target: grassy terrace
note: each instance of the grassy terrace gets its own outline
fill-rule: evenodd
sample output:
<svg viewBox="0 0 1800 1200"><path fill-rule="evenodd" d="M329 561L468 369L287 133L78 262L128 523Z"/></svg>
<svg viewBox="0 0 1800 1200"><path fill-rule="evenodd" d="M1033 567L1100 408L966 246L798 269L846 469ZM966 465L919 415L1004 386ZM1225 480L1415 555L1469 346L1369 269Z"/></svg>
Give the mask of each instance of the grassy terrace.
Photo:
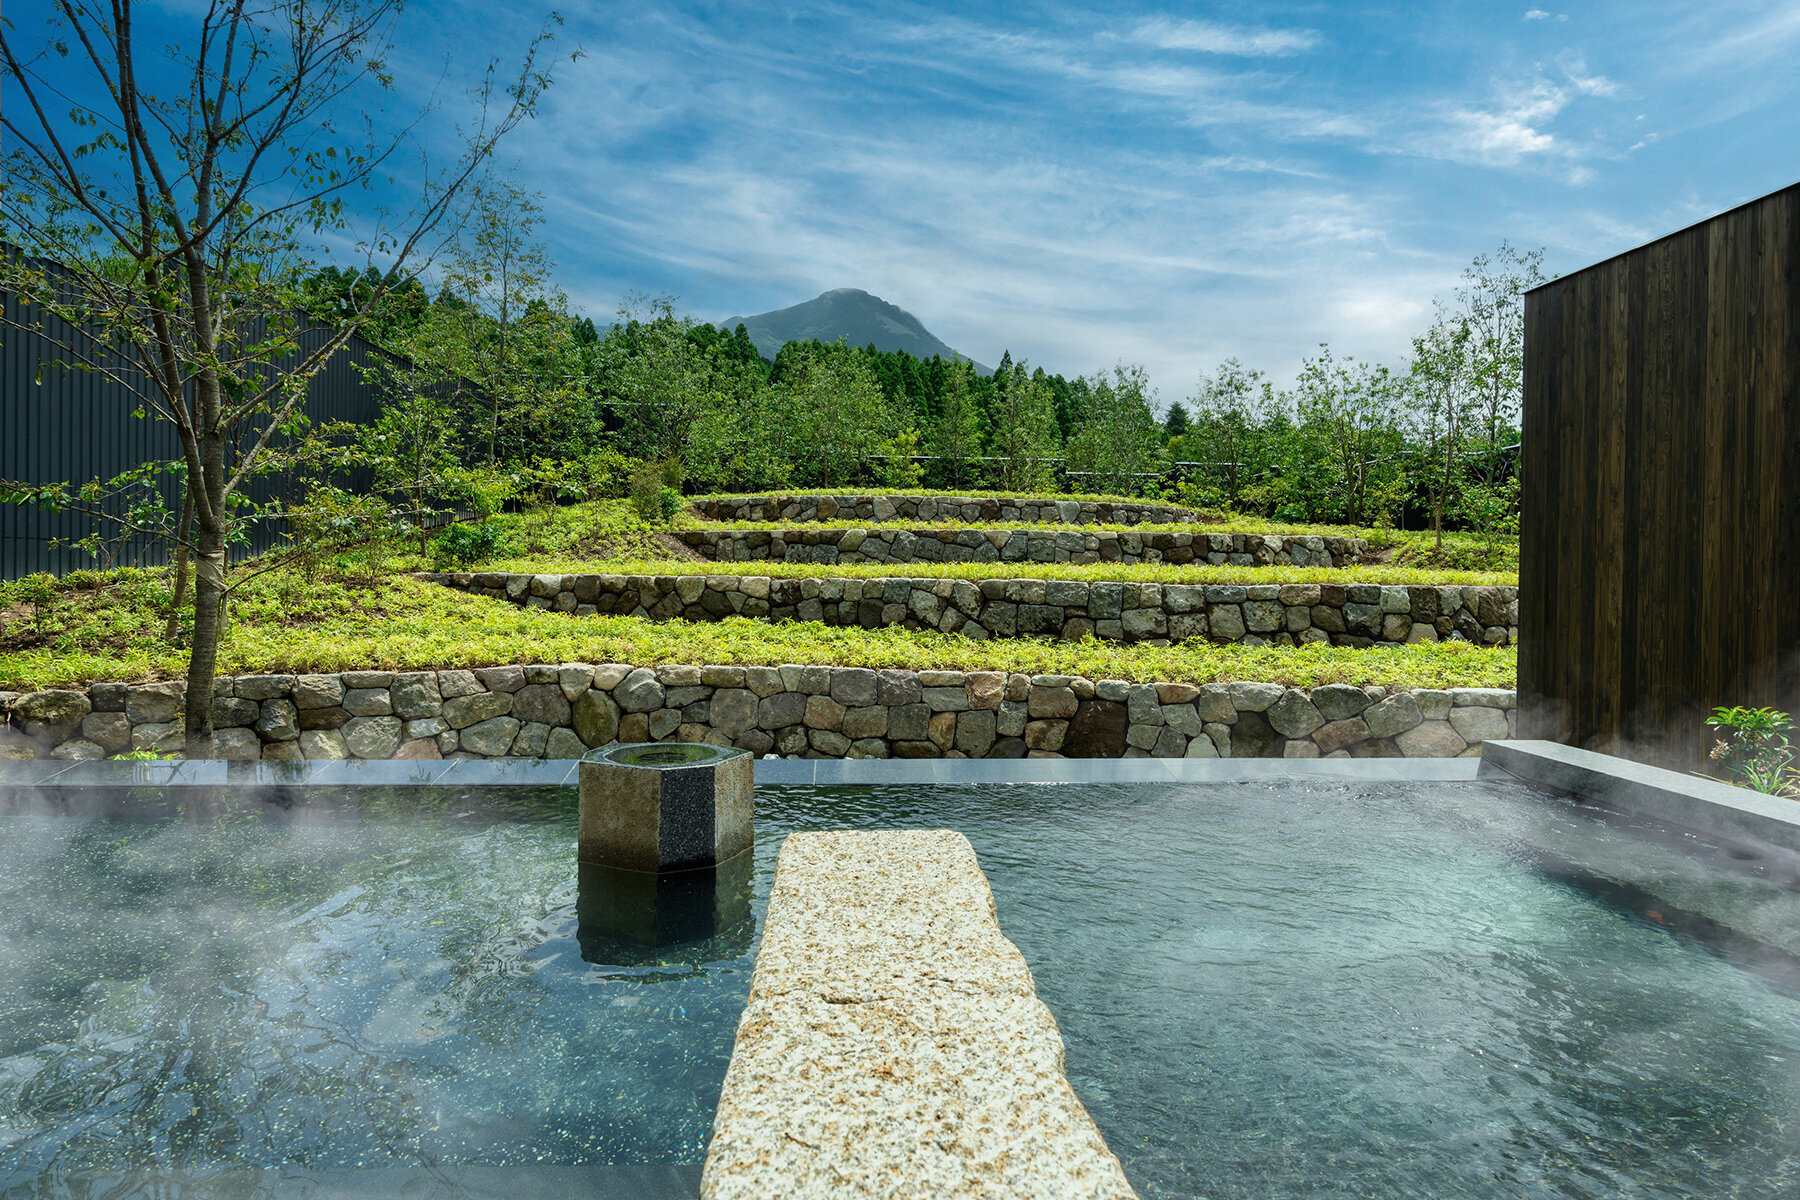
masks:
<svg viewBox="0 0 1800 1200"><path fill-rule="evenodd" d="M1058 500L1088 501L1132 505L1168 505L1186 507L1176 502L1098 493L1052 493L1027 491L957 490L928 491L916 488L873 490L866 488L842 489L816 488L797 488L754 492L729 492L697 494L689 498L694 503L716 500L729 500L751 498L787 499L806 496L836 496L947 497L975 500L989 498L1003 499Z"/></svg>
<svg viewBox="0 0 1800 1200"><path fill-rule="evenodd" d="M1374 552L1396 563L1452 569L1516 572L1518 561L1517 537L1510 536L1487 539L1467 533L1446 533L1441 557L1436 553L1435 537L1431 532L1361 527L1289 524L1239 515L1199 524L1146 523L1134 525L1103 523L1079 525L1021 522L888 521L878 522L836 518L826 521L714 521L685 511L674 522L677 530L715 531L846 530L852 529L1015 530L1056 532L1183 533L1205 534L1242 533L1332 536L1364 539Z"/></svg>
<svg viewBox="0 0 1800 1200"><path fill-rule="evenodd" d="M242 583L219 663L222 674L311 672L353 669L418 669L560 661L769 665L794 662L879 667L990 669L1138 680L1214 681L1244 679L1304 686L1333 682L1396 687L1513 686L1514 653L1453 643L1366 650L1182 645L1162 648L1101 642L972 641L952 635L891 629L868 631L791 622L776 625L736 618L714 624L656 624L630 618L583 618L532 610L395 575L361 582L279 570ZM16 585L3 594L5 628L0 635L0 689L22 690L109 680L140 681L181 676L187 655L163 640L161 610L168 590L159 573L124 572L81 576L42 607L20 601Z"/></svg>
<svg viewBox="0 0 1800 1200"><path fill-rule="evenodd" d="M351 558L251 577L241 570L219 665L223 673L432 668L561 661L764 665L795 662L878 667L992 669L1138 680L1258 680L1305 686L1334 681L1395 687L1513 686L1515 653L1454 643L1362 650L1330 647L1268 648L1199 644L1158 647L1101 642L971 641L957 636L897 629L867 630L734 619L714 624L656 624L624 617L580 618L532 610L414 580L407 573L433 566L413 551ZM479 569L553 573L762 573L776 576L1034 578L1152 582L1343 582L1482 585L1514 583L1512 571L1462 570L1393 562L1338 569L1095 564L915 564L834 566L778 563L730 564L691 561L667 534L642 524L623 501L602 502L502 516L502 555ZM162 636L169 584L161 572L120 571L0 584L0 689L23 690L107 680L142 681L184 673L187 654Z"/></svg>

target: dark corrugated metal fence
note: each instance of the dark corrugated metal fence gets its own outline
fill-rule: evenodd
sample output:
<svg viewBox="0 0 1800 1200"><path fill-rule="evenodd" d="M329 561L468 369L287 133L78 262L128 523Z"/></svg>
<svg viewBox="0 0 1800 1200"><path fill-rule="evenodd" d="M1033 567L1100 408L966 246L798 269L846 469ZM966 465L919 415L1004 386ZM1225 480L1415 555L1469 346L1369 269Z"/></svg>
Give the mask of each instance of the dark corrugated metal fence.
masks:
<svg viewBox="0 0 1800 1200"><path fill-rule="evenodd" d="M129 387L98 373L68 368L65 346L74 331L38 307L24 305L13 294L0 294L5 320L0 323L0 478L29 483L65 482L76 486L96 478L108 480L150 461L178 459L182 454L176 430L166 420L132 415L141 404ZM100 560L70 544L96 530L96 521L84 515L52 512L21 505L0 503L0 579L13 579L36 572L60 573L103 565ZM313 422L372 422L378 412L377 393L360 372L387 356L362 338L354 337L309 384L304 409ZM163 561L164 546L141 538L120 545L110 565L152 565ZM278 541L281 530L263 521L252 529L250 552L266 551ZM253 484L248 493L259 502L272 498L286 481L266 478ZM165 484L164 502L177 509L183 497L172 479ZM302 341L316 345L328 332L319 327L302 333Z"/></svg>

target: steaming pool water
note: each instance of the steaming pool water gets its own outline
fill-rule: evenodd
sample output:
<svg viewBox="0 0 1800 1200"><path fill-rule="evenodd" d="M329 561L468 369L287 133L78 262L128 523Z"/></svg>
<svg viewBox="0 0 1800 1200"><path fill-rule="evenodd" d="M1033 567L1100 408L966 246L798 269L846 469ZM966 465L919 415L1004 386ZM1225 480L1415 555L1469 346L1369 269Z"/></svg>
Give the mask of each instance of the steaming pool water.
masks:
<svg viewBox="0 0 1800 1200"><path fill-rule="evenodd" d="M993 884L1003 929L1023 951L1068 1043L1068 1075L1143 1197L1775 1197L1800 1195L1800 991L1729 946L1681 934L1621 878L1695 871L1679 851L1515 784L1274 781L1202 785L760 788L752 918L708 941L647 954L577 936L574 793L522 795L510 804L375 802L330 812L242 804L134 817L0 816L0 1194L7 1197L337 1195L693 1196L781 837L793 829L949 826L969 835ZM1769 884L1711 867L1701 883L1757 905Z"/></svg>

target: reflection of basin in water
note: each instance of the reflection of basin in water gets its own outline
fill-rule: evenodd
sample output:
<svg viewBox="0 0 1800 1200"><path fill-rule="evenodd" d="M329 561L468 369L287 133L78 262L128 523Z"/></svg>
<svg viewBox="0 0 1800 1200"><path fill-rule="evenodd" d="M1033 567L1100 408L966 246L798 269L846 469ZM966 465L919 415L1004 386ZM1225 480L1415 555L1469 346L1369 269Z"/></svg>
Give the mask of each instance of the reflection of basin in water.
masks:
<svg viewBox="0 0 1800 1200"><path fill-rule="evenodd" d="M657 951L648 957L657 961L682 960L681 946L703 951L702 962L747 952L756 932L750 908L754 855L747 851L720 865L691 871L662 873L635 872L587 862L578 864L578 935L582 956L587 962L629 965L645 958L647 948ZM722 939L725 949L712 939Z"/></svg>

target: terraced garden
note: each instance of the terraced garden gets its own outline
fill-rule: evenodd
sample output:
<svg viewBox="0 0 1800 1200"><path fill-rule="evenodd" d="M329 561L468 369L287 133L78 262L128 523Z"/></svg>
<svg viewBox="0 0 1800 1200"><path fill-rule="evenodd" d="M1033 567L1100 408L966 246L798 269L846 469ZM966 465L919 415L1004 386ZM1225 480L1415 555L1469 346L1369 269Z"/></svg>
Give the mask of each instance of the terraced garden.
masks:
<svg viewBox="0 0 1800 1200"><path fill-rule="evenodd" d="M763 526L688 512L666 533L635 521L618 502L502 517L505 556L468 571L426 572L416 555L272 572L242 581L222 653L223 684L213 712L226 757L544 756L621 737L729 741L759 752L808 755L1373 755L1462 753L1509 728L1517 577L1508 571L1435 568L1402 562L1408 539L1380 531L1231 528L1229 523L1120 522L1121 508L1044 511L993 496L932 510L930 526L909 523L897 503L889 523L836 513L876 509L875 497L850 498L825 520L792 520L761 558L727 563L700 558L694 538L769 533ZM0 659L0 689L63 690L89 706L74 726L38 719L36 752L72 757L170 742L169 702L146 693L135 722L123 697L131 688L176 688L184 656L159 636L159 576L127 574L78 580L48 606L11 603ZM968 546L968 560L822 561L806 538L857 530L889 547L928 528L939 546ZM1330 555L1331 563L1293 561L1294 548ZM0 693L17 714L42 703ZM1079 520L1106 511L1111 527Z"/></svg>

